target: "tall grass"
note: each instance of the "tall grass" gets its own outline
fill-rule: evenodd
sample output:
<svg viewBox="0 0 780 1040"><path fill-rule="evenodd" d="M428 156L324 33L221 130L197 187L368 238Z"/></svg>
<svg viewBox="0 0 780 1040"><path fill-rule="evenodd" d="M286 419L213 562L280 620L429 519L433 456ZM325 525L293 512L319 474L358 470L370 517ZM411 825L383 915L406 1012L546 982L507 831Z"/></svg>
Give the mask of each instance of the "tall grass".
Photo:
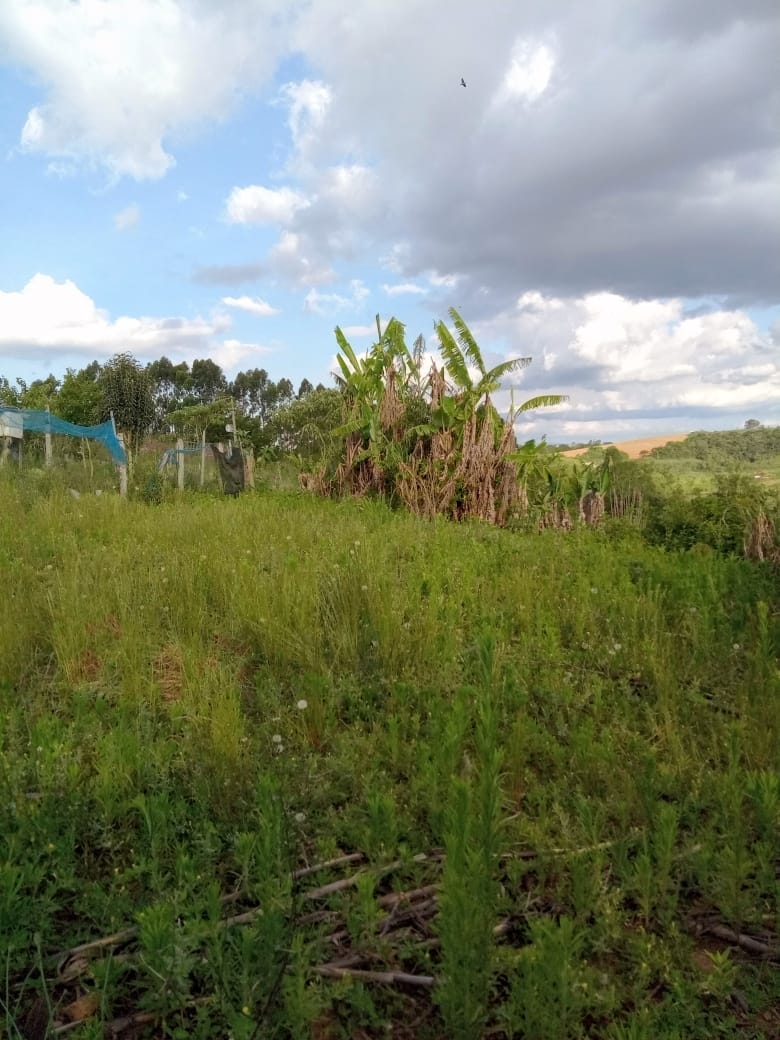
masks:
<svg viewBox="0 0 780 1040"><path fill-rule="evenodd" d="M777 589L770 571L742 561L649 548L629 531L614 540L600 531L519 535L481 526L423 522L368 501L332 502L286 493L261 493L236 500L190 496L156 506L106 495L89 498L3 481L0 576L6 615L0 630L0 935L9 939L4 1005L9 1036L41 982L35 944L46 953L137 923L141 970L107 957L95 964L87 985L100 994L99 1020L143 1008L191 1036L372 1035L420 1010L420 994L317 979L311 967L330 955L316 929L300 930L290 870L339 853L360 851L380 874L339 896L356 947L437 977L436 999L420 1018L419 1036L478 1036L489 1027L511 1036L630 1036L726 1036L757 1021L778 994L768 964L734 953L717 986L694 933L701 915L758 935L777 928L780 793L776 781L780 741ZM407 884L440 882L440 910L430 944L399 951L376 931L382 866L398 858ZM218 896L238 890L268 911L237 932L220 926ZM441 872L413 857L439 847L448 854Z"/></svg>

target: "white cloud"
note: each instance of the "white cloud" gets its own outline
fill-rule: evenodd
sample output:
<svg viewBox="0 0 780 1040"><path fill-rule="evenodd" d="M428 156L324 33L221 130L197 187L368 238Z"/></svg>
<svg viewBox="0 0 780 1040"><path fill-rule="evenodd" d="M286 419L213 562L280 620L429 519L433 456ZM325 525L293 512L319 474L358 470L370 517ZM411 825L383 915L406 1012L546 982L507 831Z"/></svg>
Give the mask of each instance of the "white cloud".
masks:
<svg viewBox="0 0 780 1040"><path fill-rule="evenodd" d="M493 99L497 103L505 103L517 99L528 102L536 101L546 90L550 82L555 63L554 54L548 46L529 39L519 38L513 45L511 58L498 91Z"/></svg>
<svg viewBox="0 0 780 1040"><path fill-rule="evenodd" d="M393 285L385 283L382 287L385 293L392 296L403 295L415 295L424 294L428 291L426 288L413 283L401 283Z"/></svg>
<svg viewBox="0 0 780 1040"><path fill-rule="evenodd" d="M140 216L140 208L136 205L131 205L114 215L114 225L117 231L123 231L131 229L139 224Z"/></svg>
<svg viewBox="0 0 780 1040"><path fill-rule="evenodd" d="M335 293L323 293L312 287L307 294L304 301L304 310L317 315L333 314L345 310L358 310L371 291L358 279L353 279L350 283L350 294L347 296Z"/></svg>
<svg viewBox="0 0 780 1040"><path fill-rule="evenodd" d="M515 378L517 399L548 393L569 393L570 403L554 411L539 412L518 427L529 436L543 433L552 423L560 435L604 439L643 435L645 431L675 432L715 425L742 425L744 410L766 412L780 408L780 358L768 335L761 332L745 311L716 308L692 316L686 313L681 300L635 300L613 293L594 293L579 297L555 297L531 290L520 297L513 312L471 326L485 354L501 356L500 344L519 345L533 357L533 364ZM508 406L508 394L503 393L499 403Z"/></svg>
<svg viewBox="0 0 780 1040"><path fill-rule="evenodd" d="M227 372L234 371L251 359L259 354L267 354L272 352L272 348L254 343L249 343L229 338L222 341L215 346L209 356L215 361Z"/></svg>
<svg viewBox="0 0 780 1040"><path fill-rule="evenodd" d="M60 358L78 355L93 359L104 359L117 352L127 350L140 359L149 360L165 355L188 361L200 356L215 356L226 349L237 351L236 341L221 339L231 324L228 316L216 314L210 318L156 317L121 316L114 319L71 281L57 282L48 275L38 273L19 291L0 291L0 356L29 360L32 356L53 365Z"/></svg>
<svg viewBox="0 0 780 1040"><path fill-rule="evenodd" d="M241 93L258 88L272 73L285 44L284 39L292 9L279 0L260 4L252 0L236 0L229 4L204 5L184 0L82 0L65 4L48 0L0 3L0 49L7 50L14 63L29 70L46 90L47 98L30 110L20 136L23 150L42 153L62 162L105 166L115 176L125 175L138 179L162 177L175 163L166 141L182 130L227 116Z"/></svg>
<svg viewBox="0 0 780 1040"><path fill-rule="evenodd" d="M260 298L256 297L250 297L245 295L240 297L232 297L228 296L222 298L222 303L229 307L262 316L271 316L279 314L279 310Z"/></svg>
<svg viewBox="0 0 780 1040"><path fill-rule="evenodd" d="M289 225L298 211L310 205L309 200L293 189L286 186L279 189L271 189L261 186L253 185L242 188L233 188L226 205L227 220L232 223L244 223Z"/></svg>
<svg viewBox="0 0 780 1040"><path fill-rule="evenodd" d="M319 141L333 97L330 87L322 82L305 79L297 82L290 82L281 87L280 98L288 107L288 124L290 129L294 151L293 165L305 163L311 150Z"/></svg>
<svg viewBox="0 0 780 1040"><path fill-rule="evenodd" d="M188 193L180 189L177 194L177 201L181 203L187 201L189 197Z"/></svg>

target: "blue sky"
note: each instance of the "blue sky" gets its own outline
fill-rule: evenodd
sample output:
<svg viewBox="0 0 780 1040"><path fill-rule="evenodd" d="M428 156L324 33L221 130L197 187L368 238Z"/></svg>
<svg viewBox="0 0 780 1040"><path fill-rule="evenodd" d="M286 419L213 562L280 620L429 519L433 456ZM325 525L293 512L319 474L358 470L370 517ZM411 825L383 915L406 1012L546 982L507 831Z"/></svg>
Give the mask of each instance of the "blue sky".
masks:
<svg viewBox="0 0 780 1040"><path fill-rule="evenodd" d="M0 7L0 374L31 379L128 349L140 359L213 357L228 371L264 366L273 377L329 382L338 322L360 348L370 344L375 314L398 317L435 352L433 322L455 305L475 331L489 360L531 354L535 362L518 377L516 397L563 391L569 404L530 415L518 433L555 439L616 439L689 429L737 426L747 418L780 423L780 88L775 69L780 19L775 3L713 1L705 6L650 0L513 4L404 0L355 6L342 0L233 0L217 6L196 0L6 0Z"/></svg>

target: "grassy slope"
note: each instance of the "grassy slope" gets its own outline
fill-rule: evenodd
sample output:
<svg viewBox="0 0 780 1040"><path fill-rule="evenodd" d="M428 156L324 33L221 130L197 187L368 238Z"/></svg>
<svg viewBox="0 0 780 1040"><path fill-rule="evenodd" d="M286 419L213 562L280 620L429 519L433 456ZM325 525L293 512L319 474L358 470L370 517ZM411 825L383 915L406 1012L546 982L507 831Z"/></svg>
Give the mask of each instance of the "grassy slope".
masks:
<svg viewBox="0 0 780 1040"><path fill-rule="evenodd" d="M422 523L367 503L334 503L263 493L236 501L196 498L154 508L109 497L77 500L5 484L0 539L0 581L8 614L0 633L0 732L4 793L0 806L0 935L11 936L5 1002L9 1035L38 990L47 952L141 922L129 959L99 958L81 981L99 1003L81 1035L98 1035L96 1023L138 1008L167 1013L166 1026L190 1036L366 1036L393 1035L478 1036L485 1020L515 1036L673 1037L770 1036L779 992L771 967L687 931L708 918L734 928L777 929L778 785L777 601L772 576L739 561L658 553L630 538L611 542L597 532L517 536L491 529ZM400 856L403 864L389 880L367 870L361 883L326 904L345 915L349 933L336 951L362 952L367 967L388 966L450 979L437 1008L415 991L317 979L310 967L335 955L314 924L292 926L305 907L288 870L342 852L362 851L373 869ZM442 911L427 927L444 948L375 936L379 891L443 882ZM510 935L486 956L496 986L487 1013L463 950L479 950L498 918L512 920ZM241 888L237 910L263 903L266 913L244 928L221 928L218 895ZM443 847L451 854L447 870L413 855ZM47 984L51 999L71 1001L77 988ZM471 1026L459 1016L469 1000L478 1009ZM490 789L500 773L500 800L491 810ZM502 822L491 829L482 817L494 811Z"/></svg>

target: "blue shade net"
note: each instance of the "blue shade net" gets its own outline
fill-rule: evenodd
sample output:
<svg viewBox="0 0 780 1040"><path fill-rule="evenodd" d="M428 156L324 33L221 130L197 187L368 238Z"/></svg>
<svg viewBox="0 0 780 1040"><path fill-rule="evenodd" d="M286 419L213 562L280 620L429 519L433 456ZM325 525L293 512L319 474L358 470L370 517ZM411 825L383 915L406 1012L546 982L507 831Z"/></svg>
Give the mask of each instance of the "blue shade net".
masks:
<svg viewBox="0 0 780 1040"><path fill-rule="evenodd" d="M178 455L200 455L202 452L202 445L196 447L174 448L165 449L158 465L158 472L161 472L170 463L176 463Z"/></svg>
<svg viewBox="0 0 780 1040"><path fill-rule="evenodd" d="M126 464L126 454L111 421L92 426L82 426L68 422L44 410L23 409L0 404L0 435L18 437L24 433L31 432L85 438L102 443L108 450L116 463L122 465Z"/></svg>

